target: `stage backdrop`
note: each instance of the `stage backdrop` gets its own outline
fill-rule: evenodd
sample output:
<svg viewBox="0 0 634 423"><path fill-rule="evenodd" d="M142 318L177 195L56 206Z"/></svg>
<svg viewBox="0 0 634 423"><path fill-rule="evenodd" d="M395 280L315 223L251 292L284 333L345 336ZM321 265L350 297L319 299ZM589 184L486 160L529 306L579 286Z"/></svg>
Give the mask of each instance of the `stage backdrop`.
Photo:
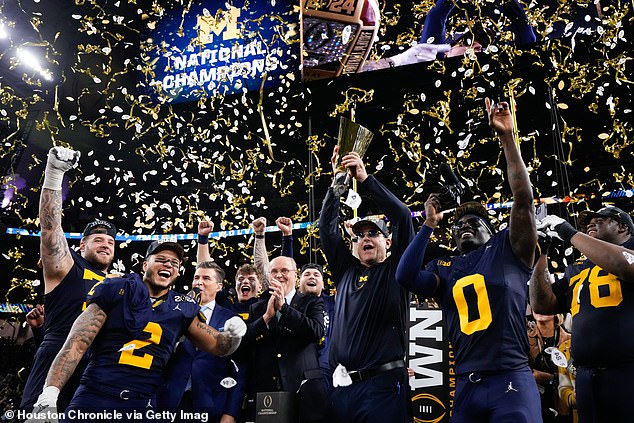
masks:
<svg viewBox="0 0 634 423"><path fill-rule="evenodd" d="M218 0L195 0L187 7L179 6L167 11L155 22L148 22L146 32L141 38L141 55L138 70L141 89L155 101L176 103L195 100L211 96L233 94L260 89L265 78L264 87L270 89L299 79L299 46L300 38L299 11L292 0L270 0L258 2L239 0L228 3Z"/></svg>
<svg viewBox="0 0 634 423"><path fill-rule="evenodd" d="M453 401L456 383L454 359L443 320L443 310L428 307L427 304L411 306L409 312L409 335L408 366L414 370L415 376L410 378L414 423L433 423L448 422Z"/></svg>

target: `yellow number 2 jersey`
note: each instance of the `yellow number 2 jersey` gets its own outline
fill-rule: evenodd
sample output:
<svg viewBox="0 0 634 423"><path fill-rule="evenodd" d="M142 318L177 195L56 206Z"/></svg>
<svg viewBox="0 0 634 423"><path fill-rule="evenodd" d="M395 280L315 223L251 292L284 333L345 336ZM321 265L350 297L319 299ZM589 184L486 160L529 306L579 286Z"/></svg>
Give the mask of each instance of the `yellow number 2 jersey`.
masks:
<svg viewBox="0 0 634 423"><path fill-rule="evenodd" d="M88 304L95 303L109 316L92 345L92 355L88 366L82 377L81 383L94 388L104 384L110 388L123 389L148 398L155 393L161 381L161 374L179 339L187 329L198 313L199 307L195 300L171 291L161 298L151 302L147 288L138 274L131 274L121 278L108 279L99 285L88 299Z"/></svg>

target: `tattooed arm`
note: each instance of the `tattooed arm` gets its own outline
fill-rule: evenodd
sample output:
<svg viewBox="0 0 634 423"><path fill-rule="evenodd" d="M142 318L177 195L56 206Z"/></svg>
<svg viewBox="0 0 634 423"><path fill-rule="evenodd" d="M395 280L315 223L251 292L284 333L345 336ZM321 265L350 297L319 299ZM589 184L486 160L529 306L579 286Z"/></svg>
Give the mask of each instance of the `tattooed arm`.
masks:
<svg viewBox="0 0 634 423"><path fill-rule="evenodd" d="M93 303L88 306L85 311L81 313L74 323L64 345L54 360L48 373L45 386L54 386L61 389L67 382L73 373L86 351L88 349L103 326L107 318L106 314L98 305Z"/></svg>
<svg viewBox="0 0 634 423"><path fill-rule="evenodd" d="M41 257L45 284L45 293L51 292L63 279L73 266L73 260L61 226L62 204L62 197L61 193L63 177L66 171L75 166L80 156L79 152L64 147L54 147L49 151L39 205L39 216L41 228L40 253Z"/></svg>
<svg viewBox="0 0 634 423"><path fill-rule="evenodd" d="M265 243L266 217L259 217L252 222L252 227L254 231L255 235L253 254L253 264L260 274L261 290L267 290L269 286L270 272L270 265Z"/></svg>
<svg viewBox="0 0 634 423"><path fill-rule="evenodd" d="M45 293L49 293L57 286L70 270L74 264L73 259L70 253L69 247L61 226L62 202L61 191L52 190L43 188L40 199L39 213L41 229L40 252L44 276L45 286Z"/></svg>
<svg viewBox="0 0 634 423"><path fill-rule="evenodd" d="M200 349L217 356L225 356L230 354L233 352L232 343L232 337L225 333L220 332L203 322L195 318L189 326L187 334L188 338Z"/></svg>

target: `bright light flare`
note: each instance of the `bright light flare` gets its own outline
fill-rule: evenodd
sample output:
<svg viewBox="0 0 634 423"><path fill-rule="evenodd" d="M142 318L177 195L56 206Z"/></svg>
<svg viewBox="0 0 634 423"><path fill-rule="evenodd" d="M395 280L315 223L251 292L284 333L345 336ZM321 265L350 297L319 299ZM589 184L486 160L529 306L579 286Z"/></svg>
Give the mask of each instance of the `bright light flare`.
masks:
<svg viewBox="0 0 634 423"><path fill-rule="evenodd" d="M46 80L51 81L53 78L52 72L48 69L44 69L41 64L40 61L31 51L18 48L17 51L17 56L21 63L26 66L36 71Z"/></svg>

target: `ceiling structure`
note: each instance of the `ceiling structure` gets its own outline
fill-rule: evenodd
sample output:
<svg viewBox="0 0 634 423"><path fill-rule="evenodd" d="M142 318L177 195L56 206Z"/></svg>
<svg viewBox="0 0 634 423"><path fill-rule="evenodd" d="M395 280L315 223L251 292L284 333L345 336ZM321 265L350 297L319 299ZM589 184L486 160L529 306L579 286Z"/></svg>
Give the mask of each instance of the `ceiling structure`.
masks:
<svg viewBox="0 0 634 423"><path fill-rule="evenodd" d="M536 195L554 202L548 212L564 215L599 206L603 194L617 190L624 196L610 200L631 213L634 209L629 193L632 188L632 23L631 2L601 2L602 17L593 16L594 2L522 1L541 41L520 49L500 38L481 53L315 82L292 81L278 89L210 98L201 101L169 105L150 102L138 90L139 33L160 15L162 7L182 7L179 1L157 2L148 7L122 1L83 1L68 8L68 1L8 1L0 2L0 15L9 25L11 39L0 39L0 129L3 139L0 163L5 188L18 187L8 205L0 210L0 222L9 227L37 231L37 202L47 151L53 145L69 145L83 153L78 168L69 172L69 188L64 190L64 230L78 232L96 216L111 220L128 235L195 233L199 218L209 216L219 230L244 229L257 216L267 216L271 225L277 216L292 216L295 222L315 222L330 178L330 158L338 130L338 117L354 110L355 120L376 133L365 158L369 169L414 210L422 210L427 195L439 188L438 164L448 162L468 187L464 200L475 199L491 204L510 200L500 150L487 125L483 105L485 97L508 99L513 91L522 154L529 168ZM31 280L42 278L37 267L38 237L2 235L0 294L10 302L32 300ZM425 0L382 4L383 26L370 58L388 57L418 36L426 11L435 2ZM232 274L236 264L250 255L250 236L241 235L219 239L212 254ZM54 77L49 82L15 60L17 46L41 52ZM314 227L296 231L297 261L322 260ZM121 271L136 271L147 242L121 242L115 267ZM503 222L509 209L493 208L492 217ZM358 213L379 213L367 198ZM470 23L457 13L450 21L450 28ZM436 254L450 244L442 235L431 254ZM279 242L279 233L268 237L271 248ZM193 270L189 264L181 288ZM186 241L192 255L194 241ZM489 17L488 26L498 23Z"/></svg>

